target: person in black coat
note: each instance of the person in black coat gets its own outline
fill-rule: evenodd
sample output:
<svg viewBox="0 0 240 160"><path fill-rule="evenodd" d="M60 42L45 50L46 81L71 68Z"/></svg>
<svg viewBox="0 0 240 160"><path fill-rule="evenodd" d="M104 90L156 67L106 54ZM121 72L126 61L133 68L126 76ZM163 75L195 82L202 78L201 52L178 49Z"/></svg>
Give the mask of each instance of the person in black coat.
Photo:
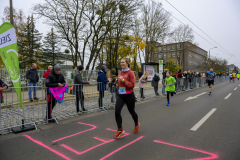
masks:
<svg viewBox="0 0 240 160"><path fill-rule="evenodd" d="M152 80L152 87L154 87L155 95L158 95L156 96L160 95L158 93L158 84L160 80L159 76L156 74L155 74Z"/></svg>
<svg viewBox="0 0 240 160"><path fill-rule="evenodd" d="M74 79L74 83L76 86L75 85L76 91L76 109L78 114L80 110L79 109L79 100L81 100L81 105L83 113L84 112L88 111L84 108L84 101L83 88L83 84L90 84L90 81L83 81L83 75L82 75L84 71L84 67L80 65L79 67L78 65L78 70L76 74Z"/></svg>
<svg viewBox="0 0 240 160"><path fill-rule="evenodd" d="M59 87L57 86L64 87L66 83L66 82L62 73L61 72L61 67L57 65L52 69L50 76L49 74L46 80L46 87L48 87L47 90L47 98L46 98L48 105L47 114L48 112L47 116L47 120L50 122L55 122L54 120L50 120L48 119L53 119L52 118L51 114L53 109L56 104L56 100L53 95L49 92L49 87Z"/></svg>
<svg viewBox="0 0 240 160"><path fill-rule="evenodd" d="M2 92L7 89L8 89L8 87L6 83L4 83L0 78L0 103L4 103L3 95Z"/></svg>

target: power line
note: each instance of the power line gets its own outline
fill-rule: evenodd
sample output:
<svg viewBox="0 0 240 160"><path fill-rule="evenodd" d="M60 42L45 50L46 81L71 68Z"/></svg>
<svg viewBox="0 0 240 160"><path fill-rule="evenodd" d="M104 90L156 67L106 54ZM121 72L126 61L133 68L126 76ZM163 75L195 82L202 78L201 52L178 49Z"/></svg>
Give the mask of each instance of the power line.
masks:
<svg viewBox="0 0 240 160"><path fill-rule="evenodd" d="M169 2L167 1L169 0L165 0L166 2L174 8L176 9L174 10L176 10L189 21L196 27L201 31L208 37L213 41L227 52L230 54L230 52L229 52L218 43L206 33L193 22L180 11L174 6Z"/></svg>
<svg viewBox="0 0 240 160"><path fill-rule="evenodd" d="M230 52L227 51L220 45L214 40L203 31L198 27L191 21L185 16L181 13L185 18L186 18L192 23L205 34L217 44L226 51L221 50L223 49L218 48L218 49L232 58L233 58ZM171 16L184 25L187 25L185 24L177 18L174 16L169 12L163 8L163 7L152 0L151 0L153 3L158 5L166 12ZM193 32L206 41L210 44L214 46L216 46L210 42L202 36L193 30ZM177 7L172 6L177 10L178 11L176 8ZM237 64L239 62L236 62L236 59L234 59ZM229 53L226 53L227 52Z"/></svg>

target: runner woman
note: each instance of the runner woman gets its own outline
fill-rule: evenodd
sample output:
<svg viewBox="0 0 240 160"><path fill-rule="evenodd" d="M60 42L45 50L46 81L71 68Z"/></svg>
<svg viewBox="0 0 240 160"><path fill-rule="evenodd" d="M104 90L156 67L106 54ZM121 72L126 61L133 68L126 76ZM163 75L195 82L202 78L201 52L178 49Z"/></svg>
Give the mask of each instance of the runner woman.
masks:
<svg viewBox="0 0 240 160"><path fill-rule="evenodd" d="M122 70L119 75L118 80L118 87L119 95L117 98L116 104L115 107L115 117L118 129L118 130L114 136L115 139L119 138L124 132L123 128L122 127L122 122L121 111L125 103L126 103L128 110L132 116L133 119L135 124L134 131L134 133L138 133L140 124L138 121L138 116L136 112L135 111L135 97L134 93L135 81L135 76L134 72L130 69L130 61L128 58L124 58L121 60L121 64Z"/></svg>
<svg viewBox="0 0 240 160"><path fill-rule="evenodd" d="M176 95L175 87L176 81L174 77L170 76L170 74L168 71L166 74L165 84L167 93L167 103L168 101L167 106L171 105L170 104L169 95L170 93L172 97L175 93Z"/></svg>
<svg viewBox="0 0 240 160"><path fill-rule="evenodd" d="M212 67L208 73L208 78L207 76L208 84L208 85L210 89L210 91L209 95L211 95L212 89L212 87L214 84L215 72L214 74Z"/></svg>

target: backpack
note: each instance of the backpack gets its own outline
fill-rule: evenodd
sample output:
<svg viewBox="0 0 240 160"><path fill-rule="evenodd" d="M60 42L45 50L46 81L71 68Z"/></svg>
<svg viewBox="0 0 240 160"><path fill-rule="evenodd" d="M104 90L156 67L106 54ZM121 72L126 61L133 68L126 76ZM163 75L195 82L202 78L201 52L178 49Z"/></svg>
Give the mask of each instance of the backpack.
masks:
<svg viewBox="0 0 240 160"><path fill-rule="evenodd" d="M73 79L73 74L71 72L71 79Z"/></svg>

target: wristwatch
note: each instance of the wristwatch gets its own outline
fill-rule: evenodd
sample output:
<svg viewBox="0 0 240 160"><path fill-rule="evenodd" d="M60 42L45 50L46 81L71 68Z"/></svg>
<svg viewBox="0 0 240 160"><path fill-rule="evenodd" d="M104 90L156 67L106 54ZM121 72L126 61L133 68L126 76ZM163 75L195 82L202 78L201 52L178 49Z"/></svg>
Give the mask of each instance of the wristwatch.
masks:
<svg viewBox="0 0 240 160"><path fill-rule="evenodd" d="M124 82L124 79L122 79L122 82Z"/></svg>

